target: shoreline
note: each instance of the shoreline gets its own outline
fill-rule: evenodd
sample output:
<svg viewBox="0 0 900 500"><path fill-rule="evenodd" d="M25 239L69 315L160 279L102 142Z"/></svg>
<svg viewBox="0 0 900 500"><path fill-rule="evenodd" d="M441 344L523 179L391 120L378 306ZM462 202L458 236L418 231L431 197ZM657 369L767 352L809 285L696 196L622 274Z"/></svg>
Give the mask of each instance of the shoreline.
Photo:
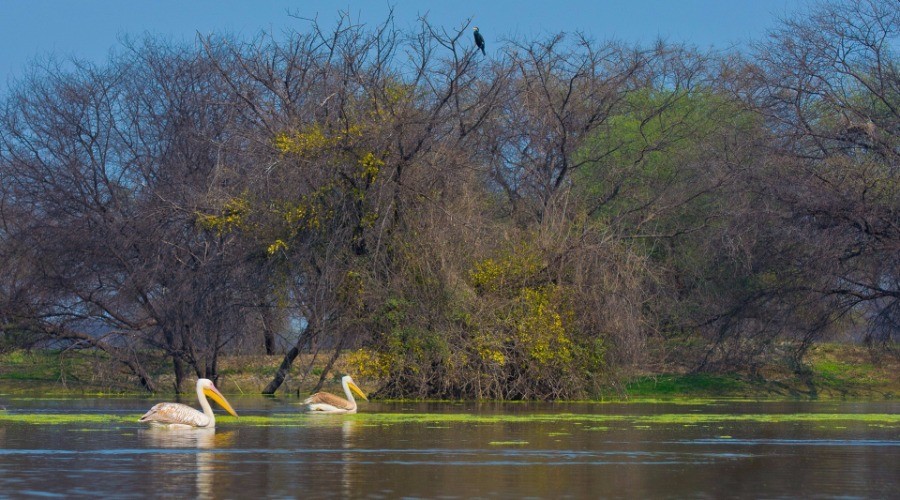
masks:
<svg viewBox="0 0 900 500"><path fill-rule="evenodd" d="M672 371L646 372L620 376L616 386L609 385L593 397L558 401L555 402L618 403L674 402L695 400L802 401L856 400L865 401L894 400L900 396L900 358L888 355L872 358L863 347L837 344L823 344L811 348L804 371L799 374L780 366L765 367L753 376L743 373L679 373ZM146 392L116 370L113 362L94 355L83 356L44 350L18 351L0 353L0 395L43 397L150 397L175 393L172 380L161 372L158 379L163 390L153 393ZM260 395L280 360L280 356L226 356L223 361L217 385L222 392L231 395ZM282 391L273 397L291 399L307 394L319 380L321 369L313 366L303 379L298 368L293 370ZM378 388L378 381L360 379L360 384L370 393ZM329 375L322 390L334 390L335 381ZM417 399L408 401L466 401L470 400ZM340 362L335 365L335 373L342 373L343 367ZM481 400L485 402L502 402L493 400Z"/></svg>

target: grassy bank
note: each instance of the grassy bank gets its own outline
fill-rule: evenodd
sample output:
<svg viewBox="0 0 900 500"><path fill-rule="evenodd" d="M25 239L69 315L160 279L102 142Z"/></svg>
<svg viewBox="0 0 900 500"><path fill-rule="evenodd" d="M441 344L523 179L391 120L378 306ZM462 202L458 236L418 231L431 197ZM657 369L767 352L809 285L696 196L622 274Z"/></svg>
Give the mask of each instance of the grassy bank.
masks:
<svg viewBox="0 0 900 500"><path fill-rule="evenodd" d="M808 398L825 399L835 398L888 399L900 397L900 361L895 356L883 355L876 358L865 347L834 344L823 344L812 347L807 356L805 370L799 374L789 367L776 365L767 367L754 377L739 373L726 374L691 373L687 374L654 374L635 377L626 384L626 392L630 398L647 399L690 397Z"/></svg>
<svg viewBox="0 0 900 500"><path fill-rule="evenodd" d="M656 373L634 376L623 384L624 390L610 390L602 395L602 399L629 399L633 400L699 398L749 398L760 399L783 398L827 399L838 398L863 399L888 399L900 397L900 359L887 355L875 358L864 348L856 346L825 344L814 347L807 358L807 370L799 375L786 367L771 366L752 377L740 373L728 374L690 373L686 374ZM56 395L94 395L143 394L136 381L116 363L99 353L40 351L10 351L0 355L0 393ZM258 394L271 379L281 361L281 356L226 356L221 359L219 387L226 393ZM324 356L317 360L299 359L282 389L285 394L302 395L312 389L322 372ZM162 361L152 369L162 391L170 392L174 390L173 378L167 372L168 366ZM361 384L371 390L377 387L378 381L360 380ZM337 363L336 372L344 371L342 365Z"/></svg>

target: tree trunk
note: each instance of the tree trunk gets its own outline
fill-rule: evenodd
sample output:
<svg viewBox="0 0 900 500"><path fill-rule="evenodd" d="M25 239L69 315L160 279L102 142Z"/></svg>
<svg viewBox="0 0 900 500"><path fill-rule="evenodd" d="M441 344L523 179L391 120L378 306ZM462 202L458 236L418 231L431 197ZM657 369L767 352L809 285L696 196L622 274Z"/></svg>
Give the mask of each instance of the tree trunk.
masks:
<svg viewBox="0 0 900 500"><path fill-rule="evenodd" d="M185 376L184 364L177 354L173 353L172 356L173 369L175 377L174 388L176 393L181 393L181 389Z"/></svg>
<svg viewBox="0 0 900 500"><path fill-rule="evenodd" d="M280 387L286 378L294 361L298 356L302 347L313 334L315 330L314 326L311 321L300 336L295 344L285 355L277 371L272 380L263 390L261 394L272 395Z"/></svg>
<svg viewBox="0 0 900 500"><path fill-rule="evenodd" d="M287 352L282 362L272 380L264 389L262 393L266 395L273 395L277 389L281 386L290 370L293 362L299 354L300 350L299 345L300 345L300 341ZM305 334L300 336L305 339Z"/></svg>
<svg viewBox="0 0 900 500"><path fill-rule="evenodd" d="M264 343L266 355L275 355L275 338L274 333L271 327L270 312L268 308L264 307L261 314L261 318L263 329Z"/></svg>
<svg viewBox="0 0 900 500"><path fill-rule="evenodd" d="M334 352L324 368L318 382L312 391L314 393L320 391L334 363L337 359L342 351L345 341L348 336L346 333L342 333Z"/></svg>

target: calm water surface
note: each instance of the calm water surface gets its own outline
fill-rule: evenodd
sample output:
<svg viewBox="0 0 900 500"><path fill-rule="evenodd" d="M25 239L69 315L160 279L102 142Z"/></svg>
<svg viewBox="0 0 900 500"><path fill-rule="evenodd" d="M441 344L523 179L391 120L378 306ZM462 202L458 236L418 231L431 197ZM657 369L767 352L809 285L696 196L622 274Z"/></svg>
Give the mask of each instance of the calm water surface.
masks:
<svg viewBox="0 0 900 500"><path fill-rule="evenodd" d="M353 416L298 415L296 400L228 397L243 419L221 418L215 431L171 431L150 429L135 421L154 401L143 399L107 399L32 400L0 395L0 472L0 497L73 497L274 498L292 497L443 498L698 498L753 497L883 498L900 497L900 402L835 403L593 404L456 404L362 403L361 414ZM90 421L52 424L27 423L18 415L71 416Z"/></svg>

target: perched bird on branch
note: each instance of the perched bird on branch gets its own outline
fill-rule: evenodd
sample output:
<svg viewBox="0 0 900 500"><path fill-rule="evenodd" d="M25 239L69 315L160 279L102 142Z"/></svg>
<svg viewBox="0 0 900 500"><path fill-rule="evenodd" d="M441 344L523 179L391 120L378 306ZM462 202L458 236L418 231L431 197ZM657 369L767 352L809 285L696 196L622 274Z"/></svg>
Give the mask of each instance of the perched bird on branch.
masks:
<svg viewBox="0 0 900 500"><path fill-rule="evenodd" d="M483 37L479 31L479 27L474 27L473 30L474 38L476 46L482 51L483 55L486 55L485 48L485 42Z"/></svg>

